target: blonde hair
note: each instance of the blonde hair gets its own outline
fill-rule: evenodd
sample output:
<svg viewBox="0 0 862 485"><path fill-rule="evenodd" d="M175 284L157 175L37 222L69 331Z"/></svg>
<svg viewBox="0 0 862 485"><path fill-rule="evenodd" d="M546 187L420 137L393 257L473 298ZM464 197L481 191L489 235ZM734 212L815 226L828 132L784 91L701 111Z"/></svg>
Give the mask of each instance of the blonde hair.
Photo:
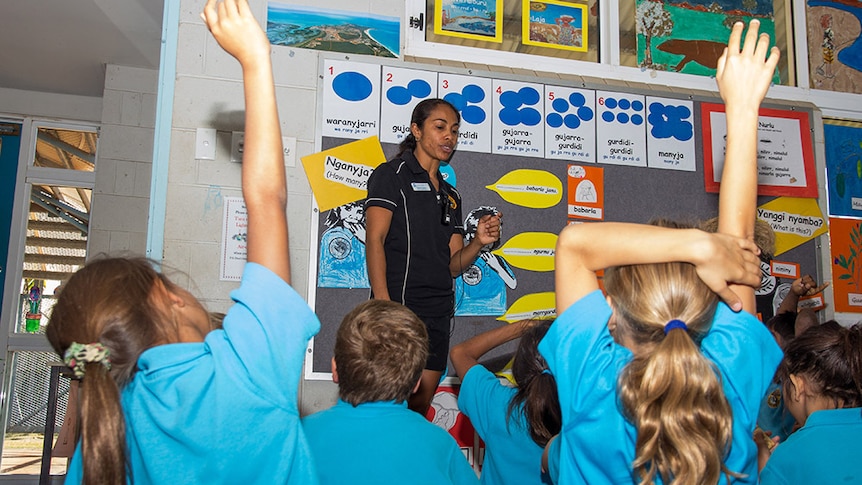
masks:
<svg viewBox="0 0 862 485"><path fill-rule="evenodd" d="M634 358L623 370L618 381L619 396L625 413L637 428L636 453L633 468L641 483L652 484L659 475L664 483L685 484L715 484L723 471L729 473L724 463L732 439L732 412L723 391L719 374L710 361L700 352L699 343L710 329L718 298L698 277L693 265L686 263L664 263L613 267L605 272L604 283L611 300L616 324L615 336L632 343L634 348ZM664 327L671 320L682 320L688 329L674 329L665 334Z"/></svg>
<svg viewBox="0 0 862 485"><path fill-rule="evenodd" d="M425 325L413 312L403 305L390 301L370 300L360 304L345 316L337 332L334 353L338 378L339 398L355 406L366 402L387 401L403 402L410 397L426 363L428 352L428 337Z"/></svg>

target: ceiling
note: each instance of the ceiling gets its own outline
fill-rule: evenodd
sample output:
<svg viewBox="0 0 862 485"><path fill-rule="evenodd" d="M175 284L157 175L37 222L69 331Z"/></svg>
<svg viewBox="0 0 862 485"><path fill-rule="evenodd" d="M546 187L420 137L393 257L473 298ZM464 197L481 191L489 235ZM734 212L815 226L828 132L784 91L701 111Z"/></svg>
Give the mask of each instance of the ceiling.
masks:
<svg viewBox="0 0 862 485"><path fill-rule="evenodd" d="M0 17L0 88L6 88L55 93L101 97L104 89L105 65L110 64L151 69L158 69L161 40L161 29L164 0L6 0Z"/></svg>

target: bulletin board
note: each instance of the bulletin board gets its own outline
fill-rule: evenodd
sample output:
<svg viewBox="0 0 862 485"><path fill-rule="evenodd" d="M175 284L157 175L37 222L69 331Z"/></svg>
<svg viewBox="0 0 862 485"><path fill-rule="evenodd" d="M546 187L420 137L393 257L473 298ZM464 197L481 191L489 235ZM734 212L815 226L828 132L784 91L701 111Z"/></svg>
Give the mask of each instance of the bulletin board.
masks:
<svg viewBox="0 0 862 485"><path fill-rule="evenodd" d="M323 151L372 136L378 136L386 159L394 157L415 103L421 98L448 96L462 113L461 140L449 166L440 170L461 194L463 215L480 206L491 206L504 213L500 248L494 252L509 264L503 287L504 311L491 315L455 315L451 332L451 346L507 322L499 315L524 314L524 309L540 312L554 288L553 271L529 269L503 253L507 246L534 247L523 242L531 237L536 247L553 247L553 240L535 242L537 235L557 235L567 223L595 220L645 223L658 217L694 223L717 215L718 194L706 191L701 104L721 102L718 98L690 98L631 88L617 92L554 81L509 79L495 73L485 74L437 71L432 66L376 64L323 59L322 64L322 135L320 147ZM366 276L358 271L337 279L350 282L350 288L338 288L325 281L334 247L339 254L351 253L348 243L334 244L327 234L333 229L331 212L314 210L312 225L317 229L310 272L314 275L310 301L321 321L321 330L310 345L306 363L306 379L328 379L336 331L345 313L370 297ZM801 274L819 275L816 239L810 239L789 249L775 259L798 264ZM764 319L771 317L793 280L764 275L763 295L758 296L758 308ZM337 72L350 73L352 86L361 75L375 81L363 85L366 97L359 102L339 103ZM415 102L400 105L392 101L392 87L399 88ZM474 80L469 85L487 89L482 98L461 84L463 77ZM585 197L579 182L593 177L598 177ZM464 281L455 283L456 301L466 293ZM536 189L544 195L524 201L523 192ZM503 346L488 357L501 357L515 347ZM672 121L663 134L654 128L662 121ZM432 92L417 87L416 79L425 79ZM761 196L758 206L776 199L772 196ZM472 108L481 108L488 117L483 121ZM456 86L455 98L443 86ZM494 127L482 132L489 117ZM513 311L514 303L532 301ZM353 240L353 250L364 247ZM812 111L804 111L812 124ZM533 103L533 91L541 97ZM386 79L399 81L389 86Z"/></svg>

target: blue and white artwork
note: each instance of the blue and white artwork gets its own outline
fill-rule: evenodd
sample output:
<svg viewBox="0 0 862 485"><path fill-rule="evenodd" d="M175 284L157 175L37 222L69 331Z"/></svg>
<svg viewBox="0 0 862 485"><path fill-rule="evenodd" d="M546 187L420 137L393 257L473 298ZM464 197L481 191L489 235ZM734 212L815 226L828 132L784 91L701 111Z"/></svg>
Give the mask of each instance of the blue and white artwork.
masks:
<svg viewBox="0 0 862 485"><path fill-rule="evenodd" d="M689 100L672 99L655 97L646 97L647 112L648 156L648 167L657 168L690 171L696 171L693 107L693 102Z"/></svg>
<svg viewBox="0 0 862 485"><path fill-rule="evenodd" d="M828 212L830 216L862 217L862 123L848 121L824 119L824 130L828 196Z"/></svg>
<svg viewBox="0 0 862 485"><path fill-rule="evenodd" d="M350 139L362 139L372 136L379 136L380 116L380 88L381 66L376 64L358 63L327 59L324 64L322 114L323 118L322 135Z"/></svg>
<svg viewBox="0 0 862 485"><path fill-rule="evenodd" d="M380 142L398 144L410 133L410 124L413 108L422 100L437 97L437 73L433 72L386 66L382 67L382 94L380 110L381 125Z"/></svg>
<svg viewBox="0 0 862 485"><path fill-rule="evenodd" d="M461 116L461 123L459 131L458 151L464 151L486 153L491 152L491 112L492 108L491 89L491 79L485 78L444 73L440 73L438 77L438 96L452 104L459 112Z"/></svg>
<svg viewBox="0 0 862 485"><path fill-rule="evenodd" d="M552 159L560 159L590 163L595 161L596 148L595 127L596 120L595 105L595 91L561 86L545 85L545 158Z"/></svg>
<svg viewBox="0 0 862 485"><path fill-rule="evenodd" d="M327 214L324 224L327 228L321 237L318 273L318 287L325 288L370 288L367 271L365 245L365 226L364 207L365 199L331 209Z"/></svg>
<svg viewBox="0 0 862 485"><path fill-rule="evenodd" d="M491 252L499 246L499 241L494 244L482 248L475 262L468 267L455 281L455 316L499 316L505 314L507 307L507 288L516 289L517 281L513 270L505 260ZM498 208L491 206L480 206L469 212L464 221L465 239L465 245L469 243L474 236L480 219L485 215L490 215L498 213Z"/></svg>
<svg viewBox="0 0 862 485"><path fill-rule="evenodd" d="M544 157L544 128L542 122L544 115L544 106L542 102L542 96L544 92L544 86L540 84L513 81L493 80L493 109L494 115L492 131L492 154L510 154L540 158Z"/></svg>
<svg viewBox="0 0 862 485"><path fill-rule="evenodd" d="M614 92L596 91L598 117L597 122L597 162L608 164L647 167L645 119L646 115L644 96Z"/></svg>

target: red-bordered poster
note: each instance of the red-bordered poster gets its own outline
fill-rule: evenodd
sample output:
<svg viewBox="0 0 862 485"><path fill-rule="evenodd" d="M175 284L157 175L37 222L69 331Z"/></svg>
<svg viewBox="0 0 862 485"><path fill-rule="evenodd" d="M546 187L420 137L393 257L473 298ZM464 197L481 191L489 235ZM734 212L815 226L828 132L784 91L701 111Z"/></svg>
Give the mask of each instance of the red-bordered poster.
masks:
<svg viewBox="0 0 862 485"><path fill-rule="evenodd" d="M759 113L757 156L758 172L758 195L788 196L814 198L818 196L812 138L808 113L803 111L782 110L762 108ZM704 155L705 188L707 192L718 192L724 163L727 133L725 109L723 104L701 103Z"/></svg>

